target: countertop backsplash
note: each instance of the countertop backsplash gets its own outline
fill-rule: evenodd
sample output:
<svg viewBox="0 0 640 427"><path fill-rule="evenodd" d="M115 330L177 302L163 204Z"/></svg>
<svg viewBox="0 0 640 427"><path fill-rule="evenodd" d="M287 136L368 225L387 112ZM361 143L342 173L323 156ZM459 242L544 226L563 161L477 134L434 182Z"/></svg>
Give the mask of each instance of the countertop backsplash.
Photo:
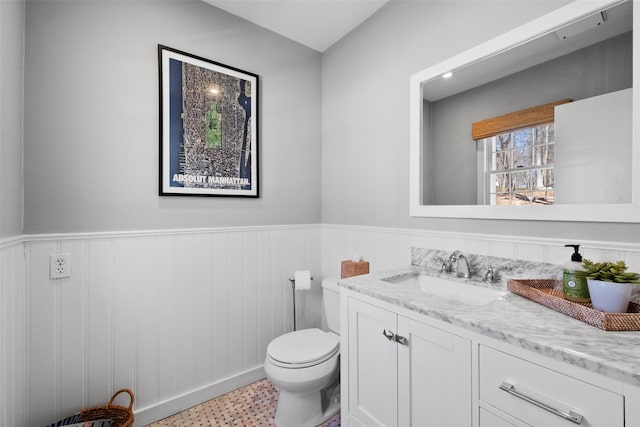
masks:
<svg viewBox="0 0 640 427"><path fill-rule="evenodd" d="M461 252L467 258L471 272L473 277L482 278L490 267L494 269L500 282L506 283L510 278L519 279L554 279L561 280L563 267L561 265L514 259L472 254ZM411 247L411 264L413 265L435 270L440 270L442 265L449 257L452 253L441 250Z"/></svg>

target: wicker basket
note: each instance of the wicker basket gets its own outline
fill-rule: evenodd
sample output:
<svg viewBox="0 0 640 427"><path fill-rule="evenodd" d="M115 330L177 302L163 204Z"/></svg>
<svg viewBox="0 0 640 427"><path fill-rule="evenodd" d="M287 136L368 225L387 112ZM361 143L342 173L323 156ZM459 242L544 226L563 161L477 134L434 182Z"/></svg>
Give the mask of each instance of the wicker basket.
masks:
<svg viewBox="0 0 640 427"><path fill-rule="evenodd" d="M579 303L564 299L562 291L562 281L541 279L536 280L512 279L508 281L508 289L512 292L550 308L561 313L579 320L592 326L609 331L640 331L640 305L630 301L627 313L608 313L593 309L591 303Z"/></svg>
<svg viewBox="0 0 640 427"><path fill-rule="evenodd" d="M134 422L134 415L132 409L134 402L134 393L129 389L122 389L114 393L106 405L97 406L84 409L80 412L80 420L86 422L104 419L111 419L114 421L112 427L132 427ZM128 407L113 404L114 399L121 393L128 393L130 397L130 402Z"/></svg>

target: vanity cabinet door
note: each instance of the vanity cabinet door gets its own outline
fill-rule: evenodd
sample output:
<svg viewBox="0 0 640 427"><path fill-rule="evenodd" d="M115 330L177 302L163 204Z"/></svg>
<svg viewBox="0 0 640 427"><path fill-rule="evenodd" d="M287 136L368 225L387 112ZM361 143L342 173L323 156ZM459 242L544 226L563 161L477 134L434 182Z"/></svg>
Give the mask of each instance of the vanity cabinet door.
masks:
<svg viewBox="0 0 640 427"><path fill-rule="evenodd" d="M348 409L350 425L373 427L463 427L472 425L471 356L471 341L440 329L350 297L348 305L348 392Z"/></svg>
<svg viewBox="0 0 640 427"><path fill-rule="evenodd" d="M391 312L355 299L350 299L348 310L349 319L348 324L348 368L349 388L348 392L349 416L351 424L373 427L378 426L397 427L397 344L391 335L395 336L397 324L397 315Z"/></svg>
<svg viewBox="0 0 640 427"><path fill-rule="evenodd" d="M405 427L447 427L472 426L472 407L471 372L472 360L471 341L440 329L399 315L398 320L398 333L407 340L398 346L399 381L398 386L399 400L399 425Z"/></svg>

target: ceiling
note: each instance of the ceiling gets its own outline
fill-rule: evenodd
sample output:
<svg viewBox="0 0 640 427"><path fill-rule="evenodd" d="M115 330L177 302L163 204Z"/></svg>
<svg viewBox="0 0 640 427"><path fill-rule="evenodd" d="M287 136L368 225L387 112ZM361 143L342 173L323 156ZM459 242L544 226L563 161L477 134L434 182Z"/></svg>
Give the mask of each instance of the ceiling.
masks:
<svg viewBox="0 0 640 427"><path fill-rule="evenodd" d="M390 0L204 0L205 2L270 30L322 53L336 42L358 26Z"/></svg>

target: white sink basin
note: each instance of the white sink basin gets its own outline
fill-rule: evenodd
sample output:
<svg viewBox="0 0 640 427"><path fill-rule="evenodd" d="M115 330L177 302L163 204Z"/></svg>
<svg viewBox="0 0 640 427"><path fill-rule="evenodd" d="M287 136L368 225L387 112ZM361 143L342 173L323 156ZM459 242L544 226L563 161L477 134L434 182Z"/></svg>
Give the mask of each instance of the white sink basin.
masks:
<svg viewBox="0 0 640 427"><path fill-rule="evenodd" d="M507 294L507 291L489 288L484 286L465 283L454 280L418 274L396 278L382 279L384 281L401 286L410 290L415 290L434 295L440 297L470 305L482 305L496 300Z"/></svg>

